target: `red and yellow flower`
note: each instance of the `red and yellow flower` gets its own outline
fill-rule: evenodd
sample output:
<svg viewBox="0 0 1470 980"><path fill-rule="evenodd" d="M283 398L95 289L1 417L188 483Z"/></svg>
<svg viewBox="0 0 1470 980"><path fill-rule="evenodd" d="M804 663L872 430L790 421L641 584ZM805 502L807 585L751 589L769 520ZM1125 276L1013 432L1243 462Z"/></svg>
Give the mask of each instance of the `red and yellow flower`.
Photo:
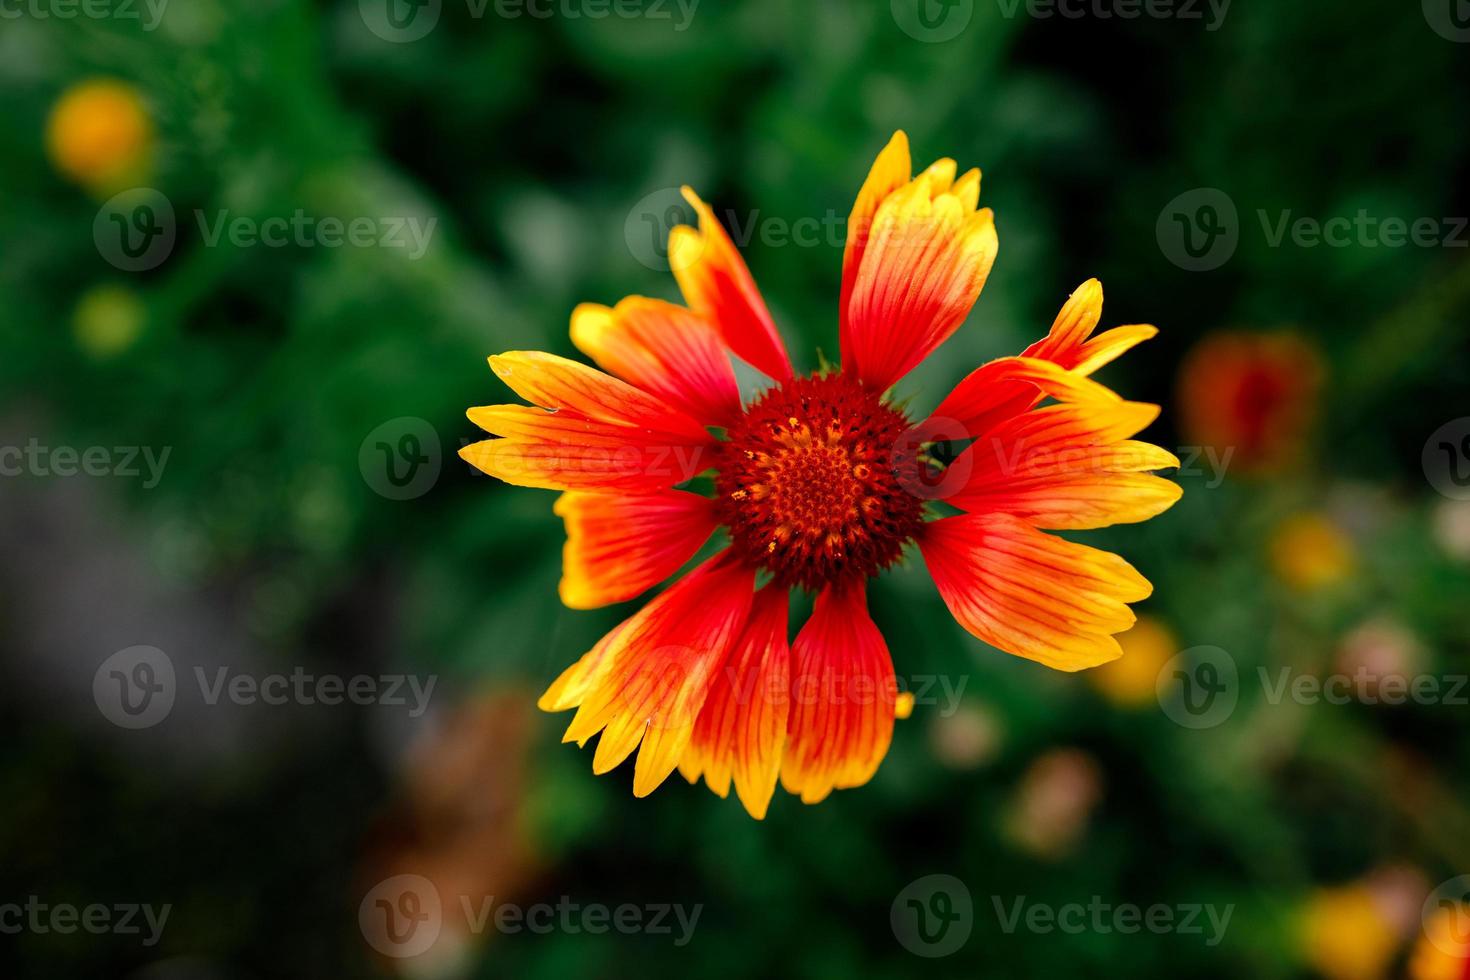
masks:
<svg viewBox="0 0 1470 980"><path fill-rule="evenodd" d="M1184 434L1195 444L1215 450L1224 466L1235 466L1243 473L1261 477L1289 469L1300 461L1316 415L1325 371L1319 351L1305 339L1292 333L1262 334L1222 331L1204 339L1190 352L1181 368L1178 389Z"/></svg>
<svg viewBox="0 0 1470 980"><path fill-rule="evenodd" d="M590 608L631 599L677 572L722 525L730 543L607 634L554 682L539 702L548 711L576 710L563 740L583 744L600 733L592 768L605 773L637 751L633 792L646 796L676 769L725 797L731 785L752 816L763 817L777 782L809 804L870 780L888 749L901 700L888 647L867 609L866 583L916 543L947 605L963 627L990 645L1065 671L1095 666L1121 655L1115 635L1134 624L1129 604L1150 595L1151 585L1122 558L1045 533L1145 520L1170 507L1181 491L1150 471L1179 465L1170 453L1132 438L1158 415L1158 407L1124 400L1087 375L1157 331L1150 326L1121 327L1092 336L1101 314L1102 287L1091 280L1073 293L1047 335L1023 353L978 367L917 425L886 394L959 328L984 286L998 247L992 212L978 207L980 174L942 158L915 177L902 131L880 153L852 208L843 263L840 314L841 368L799 376L749 271L711 209L686 187L699 226L673 229L668 256L686 305L633 296L614 306L582 305L572 313L572 341L604 370L536 351L490 357L494 372L529 404L471 408L469 417L493 436L460 452L474 466L510 484L562 490L556 509L568 527L560 596L572 608ZM737 389L730 353L767 375L773 384L746 404ZM816 593L812 616L789 642L788 597L794 587ZM947 467L927 450L937 441L970 443ZM692 477L712 472L713 496L690 490ZM939 499L959 514L930 513Z"/></svg>

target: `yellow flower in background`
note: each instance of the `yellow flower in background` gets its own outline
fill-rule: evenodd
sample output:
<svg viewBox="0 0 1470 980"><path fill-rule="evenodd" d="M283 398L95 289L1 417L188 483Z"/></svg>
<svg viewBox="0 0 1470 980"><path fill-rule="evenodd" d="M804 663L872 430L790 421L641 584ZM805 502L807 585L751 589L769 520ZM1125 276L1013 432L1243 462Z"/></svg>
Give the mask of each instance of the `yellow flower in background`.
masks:
<svg viewBox="0 0 1470 980"><path fill-rule="evenodd" d="M122 285L101 285L88 290L78 302L73 318L73 329L79 348L96 359L105 359L126 350L134 344L144 328L147 312L142 301L134 291Z"/></svg>
<svg viewBox="0 0 1470 980"><path fill-rule="evenodd" d="M47 126L46 138L48 153L59 172L96 193L110 193L144 179L151 161L154 137L153 124L137 90L126 83L109 79L97 79L76 84L64 92L53 108Z"/></svg>
<svg viewBox="0 0 1470 980"><path fill-rule="evenodd" d="M1116 636L1123 652L1122 657L1087 672L1086 676L1108 700L1121 707L1135 707L1155 700L1158 674L1179 649L1177 639L1168 626L1156 617L1140 616L1131 630Z"/></svg>
<svg viewBox="0 0 1470 980"><path fill-rule="evenodd" d="M1356 552L1351 539L1329 518L1320 512L1304 512L1283 520L1272 533L1269 544L1270 563L1275 574L1282 582L1300 591L1312 591L1338 583L1352 574L1356 566Z"/></svg>
<svg viewBox="0 0 1470 980"><path fill-rule="evenodd" d="M1382 977L1399 943L1400 931L1374 890L1365 883L1355 883L1345 886L1318 890L1308 901L1302 912L1299 935L1304 959L1319 973L1330 980L1377 980Z"/></svg>
<svg viewBox="0 0 1470 980"><path fill-rule="evenodd" d="M1427 922L1410 960L1409 973L1410 980L1470 980L1470 905L1444 906Z"/></svg>

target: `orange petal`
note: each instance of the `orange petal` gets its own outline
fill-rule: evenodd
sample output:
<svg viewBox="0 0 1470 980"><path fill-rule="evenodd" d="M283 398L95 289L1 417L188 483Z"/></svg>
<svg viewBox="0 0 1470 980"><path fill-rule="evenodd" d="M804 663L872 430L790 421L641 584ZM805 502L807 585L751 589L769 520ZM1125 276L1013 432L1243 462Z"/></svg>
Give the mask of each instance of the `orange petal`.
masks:
<svg viewBox="0 0 1470 980"><path fill-rule="evenodd" d="M1103 294L1100 282L1091 278L1072 294L1055 320L1047 336L1028 347L1021 357L1028 360L1049 362L1085 377L1139 343L1156 335L1157 328L1147 325L1134 325L1115 328L1095 337L1090 336L1101 318ZM978 434L1035 405L1047 392L1038 387L1029 387L1014 377L1013 369L1005 366L1015 359L1005 358L983 366L961 381L935 411L934 418L958 421L972 434Z"/></svg>
<svg viewBox="0 0 1470 980"><path fill-rule="evenodd" d="M865 243L843 275L852 282L842 309L842 353L844 370L855 372L870 388L885 390L939 346L960 326L978 297L995 258L998 245L991 210L976 210L980 173L974 169L955 181L953 160L941 160L906 184L888 192L877 204L868 227L850 230L850 235L866 235ZM898 175L903 161L896 147L887 161L882 156L854 211L870 207L866 194L874 196Z"/></svg>
<svg viewBox="0 0 1470 980"><path fill-rule="evenodd" d="M789 357L769 312L742 258L708 205L687 186L681 192L698 215L699 231L685 225L675 226L670 235L668 251L670 266L688 306L713 324L731 351L778 382L790 379L793 373Z"/></svg>
<svg viewBox="0 0 1470 980"><path fill-rule="evenodd" d="M513 351L488 358L493 370L515 392L538 407L551 411L567 411L594 421L640 428L699 440L708 436L704 426L660 398L581 363L540 351Z"/></svg>
<svg viewBox="0 0 1470 980"><path fill-rule="evenodd" d="M740 413L740 400L735 374L718 334L706 321L685 308L659 300L629 296L612 308L596 304L580 304L571 315L571 336L575 345L611 374L667 401L671 405L707 425L726 425Z"/></svg>
<svg viewBox="0 0 1470 980"><path fill-rule="evenodd" d="M920 427L929 429L942 423L961 428L970 435L979 436L1026 411L1047 395L1064 401L1094 404L1123 404L1118 396L1105 387L1049 361L1026 357L1007 357L988 362L975 370L958 384Z"/></svg>
<svg viewBox="0 0 1470 980"><path fill-rule="evenodd" d="M1100 281L1094 278L1086 281L1073 292L1054 321L1047 337L1033 344L1023 355L1061 363L1065 367L1071 367L1071 363L1066 363L1090 336L1100 320L1103 302L1103 291Z"/></svg>
<svg viewBox="0 0 1470 980"><path fill-rule="evenodd" d="M558 712L577 707L595 687L600 680L609 662L607 655L618 635L628 625L629 620L616 627L601 638L598 643L558 677L537 702L537 706L543 711Z"/></svg>
<svg viewBox="0 0 1470 980"><path fill-rule="evenodd" d="M839 311L841 345L844 350L851 346L848 339L849 322L848 311L850 298L863 255L867 247L874 217L882 201L912 179L910 150L906 133L899 129L879 154L858 194L849 218L842 270L842 281Z"/></svg>
<svg viewBox="0 0 1470 980"><path fill-rule="evenodd" d="M787 640L789 591L768 586L757 593L746 629L735 646L724 669L719 674L697 719L693 737L680 763L680 771L693 783L702 773L712 791L724 798L733 779L738 797L752 817L763 820L775 787L786 733L789 704L790 647Z"/></svg>
<svg viewBox="0 0 1470 980"><path fill-rule="evenodd" d="M946 605L962 626L978 638L1002 650L1061 670L1074 671L1116 659L1122 653L1113 635L1129 628L1136 619L1127 604L1150 595L1151 585L1121 557L1042 533L1020 519L1004 514L971 514L942 519L926 525L919 541L923 557Z"/></svg>
<svg viewBox="0 0 1470 980"><path fill-rule="evenodd" d="M817 597L812 615L793 644L792 708L780 776L783 787L809 804L821 801L834 789L861 786L871 778L889 749L896 711L896 682L886 642L868 614L863 585L824 590Z"/></svg>
<svg viewBox="0 0 1470 980"><path fill-rule="evenodd" d="M1087 529L1146 520L1167 510L1180 498L1183 489L1176 483L1151 475L1147 471L1179 466L1179 461L1167 451L1143 442L1123 441L1111 445L1062 447L1054 452L1035 452L1015 460L1014 465L988 465L983 473L975 473L962 490L946 501L967 511L1009 513L1037 527L1055 529Z"/></svg>
<svg viewBox="0 0 1470 980"><path fill-rule="evenodd" d="M593 763L594 773L606 773L639 748L634 777L634 795L647 796L673 771L690 740L695 721L711 687L747 617L753 597L753 572L728 558L728 551L694 569L624 623L603 653L606 663L598 668L594 687L582 700L562 740L582 743L601 732Z"/></svg>
<svg viewBox="0 0 1470 980"><path fill-rule="evenodd" d="M714 440L706 433L701 439L655 432L592 419L570 412L551 412L527 406L506 405L471 408L466 415L484 430L506 438L481 441L462 448L458 454L476 468L504 482L518 486L565 490L648 491L669 487L688 480L713 464L709 452Z"/></svg>
<svg viewBox="0 0 1470 980"><path fill-rule="evenodd" d="M671 490L645 494L563 493L553 510L565 520L567 535L563 556L563 574L559 589L562 600L569 608L588 609L630 599L670 576L699 550L716 526L712 500L691 492Z"/></svg>

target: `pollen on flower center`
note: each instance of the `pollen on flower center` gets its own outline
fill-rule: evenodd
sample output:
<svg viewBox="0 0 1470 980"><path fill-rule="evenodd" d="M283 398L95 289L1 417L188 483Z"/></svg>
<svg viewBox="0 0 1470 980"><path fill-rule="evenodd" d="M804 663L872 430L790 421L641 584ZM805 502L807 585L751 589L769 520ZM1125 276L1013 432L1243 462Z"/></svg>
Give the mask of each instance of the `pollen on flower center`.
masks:
<svg viewBox="0 0 1470 980"><path fill-rule="evenodd" d="M716 480L718 517L730 530L734 549L750 564L768 570L779 585L817 589L836 582L869 578L895 561L922 524L923 500L906 489L901 472L912 460L901 448L910 425L904 414L882 403L878 394L840 374L796 379L770 391L751 405L720 446Z"/></svg>

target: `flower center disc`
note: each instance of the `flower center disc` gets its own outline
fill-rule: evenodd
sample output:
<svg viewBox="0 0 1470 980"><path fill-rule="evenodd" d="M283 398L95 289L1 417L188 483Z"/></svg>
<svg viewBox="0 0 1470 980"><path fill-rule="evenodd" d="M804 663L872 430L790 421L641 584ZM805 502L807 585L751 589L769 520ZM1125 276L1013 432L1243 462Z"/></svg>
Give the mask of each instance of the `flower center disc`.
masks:
<svg viewBox="0 0 1470 980"><path fill-rule="evenodd" d="M895 561L922 524L924 500L905 489L899 475L913 460L901 450L910 424L903 414L882 403L879 396L840 374L797 379L771 390L750 406L720 447L716 481L718 517L730 530L734 550L752 565L769 570L778 584L816 590L836 582L869 578Z"/></svg>

